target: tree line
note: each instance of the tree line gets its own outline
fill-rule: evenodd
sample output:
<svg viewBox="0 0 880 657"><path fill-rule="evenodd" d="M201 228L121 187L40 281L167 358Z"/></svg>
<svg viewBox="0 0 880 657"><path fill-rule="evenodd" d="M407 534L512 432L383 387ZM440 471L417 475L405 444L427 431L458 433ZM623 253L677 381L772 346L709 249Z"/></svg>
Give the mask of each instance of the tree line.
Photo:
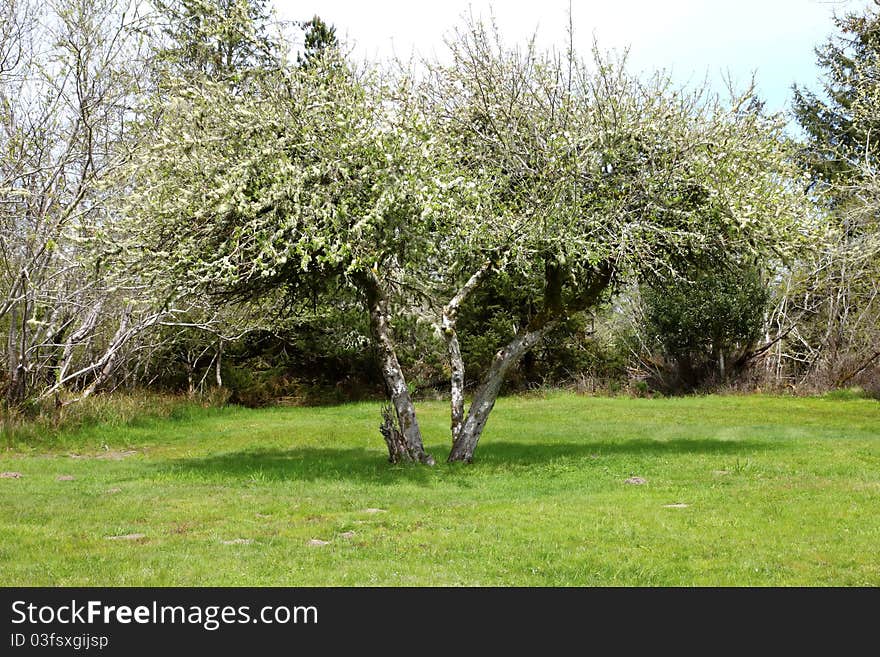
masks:
<svg viewBox="0 0 880 657"><path fill-rule="evenodd" d="M795 88L793 109L804 136L792 138L783 115L768 113L752 87L720 94L676 85L667 74L633 75L622 58L594 48L579 54L571 41L555 49L506 43L495 27L471 18L449 35L447 54L433 60L373 64L355 61L321 18L284 25L263 0L157 0L150 6L118 0L2 0L0 58L0 324L6 352L2 383L5 417L69 405L95 393L149 387L195 392L209 388L230 390L234 400L255 403L289 393L297 381L343 385L388 396L381 429L392 461L434 462L422 443L416 406L420 393L439 390L450 399L450 461L471 461L497 397L506 385L570 381L630 385L638 392L679 392L726 385L817 388L878 383L876 159L878 16L875 8L837 18L837 32L816 54L825 74L823 94Z"/></svg>

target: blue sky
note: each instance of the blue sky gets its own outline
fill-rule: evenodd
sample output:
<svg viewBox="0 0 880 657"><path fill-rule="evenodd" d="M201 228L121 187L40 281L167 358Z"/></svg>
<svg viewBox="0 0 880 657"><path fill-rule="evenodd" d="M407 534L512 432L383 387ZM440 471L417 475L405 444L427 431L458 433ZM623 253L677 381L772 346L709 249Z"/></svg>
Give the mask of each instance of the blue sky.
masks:
<svg viewBox="0 0 880 657"><path fill-rule="evenodd" d="M714 88L723 89L723 75L728 74L739 84L744 86L755 72L759 91L772 111L788 109L792 82L818 89L818 76L813 49L833 32L832 13L866 7L869 0L572 0L576 47L588 52L595 35L602 49L630 49L630 66L635 71L666 69L681 83L698 83L707 77ZM394 0L353 1L349 0L274 0L281 18L302 20L317 14L335 25L339 34L347 39L358 56L381 60L395 54L406 57L415 52L422 55L444 55L444 38L471 8L475 15L489 16L490 6L503 33L510 42L527 40L536 30L541 45L566 44L568 0L533 0L529 1L437 0L426 2Z"/></svg>

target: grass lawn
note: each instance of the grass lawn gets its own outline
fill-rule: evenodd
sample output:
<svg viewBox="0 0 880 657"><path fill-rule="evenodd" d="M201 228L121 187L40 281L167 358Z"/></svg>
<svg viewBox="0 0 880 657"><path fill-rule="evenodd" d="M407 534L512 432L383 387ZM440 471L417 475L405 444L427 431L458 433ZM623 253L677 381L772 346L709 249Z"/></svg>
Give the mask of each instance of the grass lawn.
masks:
<svg viewBox="0 0 880 657"><path fill-rule="evenodd" d="M0 452L0 471L22 473L20 478L0 478L0 585L880 585L880 402L863 399L764 397L703 397L668 399L591 398L555 393L500 399L472 466L442 464L434 468L389 466L378 430L379 405L368 403L319 408L191 409L174 417L120 426L104 425L61 435L39 448L18 447ZM441 462L447 453L448 405L433 401L419 406L426 442ZM625 483L632 475L646 480L644 484Z"/></svg>

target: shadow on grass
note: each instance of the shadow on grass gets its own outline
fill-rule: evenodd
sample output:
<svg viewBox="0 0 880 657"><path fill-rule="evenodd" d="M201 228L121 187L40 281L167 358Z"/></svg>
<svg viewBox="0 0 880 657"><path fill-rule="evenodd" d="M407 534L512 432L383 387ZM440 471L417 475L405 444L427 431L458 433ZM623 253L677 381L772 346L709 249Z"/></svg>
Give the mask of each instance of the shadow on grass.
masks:
<svg viewBox="0 0 880 657"><path fill-rule="evenodd" d="M352 448L348 449L309 447L311 448L249 450L224 453L201 458L188 458L166 461L156 466L162 473L192 475L209 479L231 477L259 481L302 480L363 480L378 484L390 484L404 480L427 483L433 478L432 469L411 465L390 465L381 451Z"/></svg>
<svg viewBox="0 0 880 657"><path fill-rule="evenodd" d="M642 456L646 457L678 454L685 455L746 455L775 448L774 444L766 441L702 439L677 439L665 440L634 439L622 441L599 441L584 443L553 443L545 444L504 442L480 444L476 453L476 461L495 464L512 463L519 465L535 464L562 459L586 459L591 462L597 457L606 457L619 455Z"/></svg>
<svg viewBox="0 0 880 657"><path fill-rule="evenodd" d="M156 465L160 472L167 474L193 475L210 479L235 477L257 481L300 480L359 480L381 485L398 483L403 480L418 483L427 484L451 470L450 466L431 468L409 465L390 465L379 450L324 448L310 448L251 450L225 453L207 457L179 459ZM753 441L729 441L702 439L682 440L635 440L612 442L534 444L489 441L478 448L475 463L469 466L454 465L456 474L477 473L488 468L496 472L507 466L533 466L539 470L543 465L561 460L583 461L583 468L595 467L603 457L624 456L646 457L666 455L747 455L774 448L773 443ZM445 459L446 449L441 446L431 446L440 464Z"/></svg>

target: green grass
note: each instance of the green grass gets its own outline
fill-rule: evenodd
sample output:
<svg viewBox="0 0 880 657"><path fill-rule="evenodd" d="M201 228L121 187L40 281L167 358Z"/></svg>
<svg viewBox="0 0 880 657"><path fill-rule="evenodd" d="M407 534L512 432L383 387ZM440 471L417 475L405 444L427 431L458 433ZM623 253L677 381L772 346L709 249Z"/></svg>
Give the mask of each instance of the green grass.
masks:
<svg viewBox="0 0 880 657"><path fill-rule="evenodd" d="M40 448L18 447L0 454L0 471L22 472L21 479L0 479L0 585L880 585L880 403L872 400L742 396L665 399L588 398L557 392L544 396L500 399L472 466L392 467L385 462L377 403L318 408L186 409L167 418L150 418L124 425L98 425L48 436ZM445 457L448 417L445 403L422 403L420 417L429 447L440 460ZM648 480L643 486L624 483L632 474ZM140 540L108 540L125 534L144 534ZM323 546L309 545L311 538L330 542Z"/></svg>

